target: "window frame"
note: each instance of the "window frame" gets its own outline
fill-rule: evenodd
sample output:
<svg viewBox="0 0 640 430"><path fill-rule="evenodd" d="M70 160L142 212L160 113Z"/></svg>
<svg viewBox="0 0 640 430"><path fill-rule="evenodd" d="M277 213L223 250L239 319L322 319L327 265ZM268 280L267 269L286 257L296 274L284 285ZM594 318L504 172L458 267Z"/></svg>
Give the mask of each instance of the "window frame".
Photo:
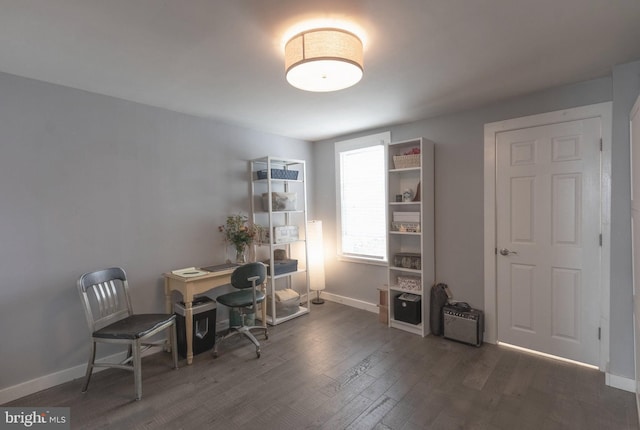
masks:
<svg viewBox="0 0 640 430"><path fill-rule="evenodd" d="M341 141L336 141L334 145L336 185L336 236L337 256L338 260L343 261L354 262L386 266L388 263L388 245L387 224L388 220L387 199L387 172L388 168L387 163L387 149L391 139L391 133L389 131ZM378 258L357 254L347 254L343 252L342 241L342 180L341 153L369 147L377 146L379 145L383 147L383 162L384 188L383 193L384 203L384 258Z"/></svg>

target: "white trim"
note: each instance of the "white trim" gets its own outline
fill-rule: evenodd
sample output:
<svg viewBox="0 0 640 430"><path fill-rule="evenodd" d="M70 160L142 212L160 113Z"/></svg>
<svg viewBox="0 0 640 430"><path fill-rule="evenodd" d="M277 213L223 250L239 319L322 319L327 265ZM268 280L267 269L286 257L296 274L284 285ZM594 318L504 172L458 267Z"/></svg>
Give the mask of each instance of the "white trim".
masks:
<svg viewBox="0 0 640 430"><path fill-rule="evenodd" d="M71 368L46 375L12 386L4 388L0 391L0 405L34 393L84 376L86 369L86 364L82 364ZM120 356L124 357L124 353L109 357L117 360L121 360ZM106 368L96 368L96 372L103 370ZM79 385L78 390L81 390Z"/></svg>
<svg viewBox="0 0 640 430"><path fill-rule="evenodd" d="M635 248L635 238L640 232L635 232L638 228L634 226L635 222L640 221L638 215L640 207L640 202L634 201L635 192L634 187L634 183L638 180L637 176L638 172L634 172L634 145L640 137L636 137L636 141L634 141L634 120L640 120L636 116L640 110L640 94L632 107L629 117L629 144L630 155L629 159L630 165L630 185L631 215L630 219L632 240L632 254L633 308L634 356L634 383L633 392L635 393L638 418L640 418L640 375L639 358L637 354L640 333L638 332L639 306L637 295L638 295L638 285L640 282L637 275L638 268L636 259L640 250Z"/></svg>
<svg viewBox="0 0 640 430"><path fill-rule="evenodd" d="M601 133L603 144L601 163L601 221L603 240L601 255L601 269L600 320L601 334L599 367L602 372L606 369L609 358L610 334L609 326L610 284L610 224L611 202L611 151L612 129L612 102L606 102L597 104L485 124L484 132L484 283L485 301L484 305L485 321L485 342L496 343L497 339L496 254L496 197L495 193L496 181L496 164L495 145L497 133L525 128L597 117L601 118Z"/></svg>
<svg viewBox="0 0 640 430"><path fill-rule="evenodd" d="M374 313L378 313L379 309L377 304L366 302L361 300L355 299L348 297L335 294L329 293L322 291L321 294L321 298L324 298L325 300L346 305L352 307Z"/></svg>
<svg viewBox="0 0 640 430"><path fill-rule="evenodd" d="M615 388L634 393L635 391L635 380L628 378L615 375L609 373L605 373L605 381L606 385Z"/></svg>
<svg viewBox="0 0 640 430"><path fill-rule="evenodd" d="M387 259L381 259L369 258L352 255L345 255L342 251L342 204L341 200L342 196L341 185L341 152L350 151L380 145L384 147L386 151L386 147L391 141L391 131L379 133L341 141L335 141L334 146L335 184L336 208L336 254L339 261L356 262L378 265L386 265ZM386 163L386 152L384 157ZM383 169L386 171L386 164ZM386 189L384 194L386 197Z"/></svg>
<svg viewBox="0 0 640 430"><path fill-rule="evenodd" d="M86 372L87 364L85 363L46 375L8 387L0 389L0 405L40 391L80 378L84 379ZM96 360L97 363L106 362L122 362L126 357L126 350L106 357L101 358ZM142 354L142 358L157 353L159 346L145 350ZM108 369L104 367L98 367L93 369L93 374ZM78 389L80 392L81 388L79 383ZM162 342L162 339L158 339L157 342Z"/></svg>

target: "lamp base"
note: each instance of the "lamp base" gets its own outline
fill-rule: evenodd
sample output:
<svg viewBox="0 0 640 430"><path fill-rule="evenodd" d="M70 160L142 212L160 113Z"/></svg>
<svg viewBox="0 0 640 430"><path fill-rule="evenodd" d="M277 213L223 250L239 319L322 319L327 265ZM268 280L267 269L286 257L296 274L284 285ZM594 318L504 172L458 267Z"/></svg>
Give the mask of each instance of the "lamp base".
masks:
<svg viewBox="0 0 640 430"><path fill-rule="evenodd" d="M316 298L312 299L311 302L311 303L316 304L324 304L324 299L321 299L320 296L320 290L315 290L317 291L317 295Z"/></svg>

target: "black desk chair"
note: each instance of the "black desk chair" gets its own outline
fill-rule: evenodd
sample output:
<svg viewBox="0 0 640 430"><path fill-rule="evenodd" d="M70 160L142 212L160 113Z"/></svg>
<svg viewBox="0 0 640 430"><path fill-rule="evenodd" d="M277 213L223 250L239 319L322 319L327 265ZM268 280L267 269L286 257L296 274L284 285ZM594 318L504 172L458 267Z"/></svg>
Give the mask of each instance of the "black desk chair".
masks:
<svg viewBox="0 0 640 430"><path fill-rule="evenodd" d="M85 381L82 392L86 392L89 384L92 372L94 367L111 367L133 371L134 375L136 400L140 400L142 396L141 352L151 347L164 345L164 341L156 342L148 342L149 338L165 330L169 332L174 368L178 368L175 314L133 314L126 275L123 269L116 267L84 274L78 279L77 284L84 308L91 335L91 346ZM96 347L97 342L128 345L127 359L119 363L95 363Z"/></svg>
<svg viewBox="0 0 640 430"><path fill-rule="evenodd" d="M245 325L246 310L250 309L255 313L257 310L257 304L263 302L265 298L265 293L260 289L266 278L266 266L260 262L244 264L233 271L231 278L231 285L238 290L217 297L216 301L230 308L238 308L240 313L241 325L230 327L229 332L215 343L213 353L214 357L218 357L218 346L224 340L236 335L241 334L247 337L256 347L256 352L257 358L260 358L260 345L258 341L252 333L253 330L257 330L264 331L265 339L268 339L268 332L266 326L249 326Z"/></svg>

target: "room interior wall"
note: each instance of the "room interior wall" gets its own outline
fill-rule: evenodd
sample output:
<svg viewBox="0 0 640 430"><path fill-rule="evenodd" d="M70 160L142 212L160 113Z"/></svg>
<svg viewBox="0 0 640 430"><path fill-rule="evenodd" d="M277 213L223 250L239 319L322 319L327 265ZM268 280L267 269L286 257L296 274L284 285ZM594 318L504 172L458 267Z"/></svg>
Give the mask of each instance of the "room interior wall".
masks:
<svg viewBox="0 0 640 430"><path fill-rule="evenodd" d="M333 143L340 140L390 130L392 142L421 136L435 142L435 165L436 281L449 284L455 299L468 302L475 307L482 308L484 304L483 269L483 130L486 123L613 100L614 109L613 164L613 185L612 256L610 372L628 378L633 378L634 372L632 361L631 269L628 263L630 246L628 199L629 162L628 157L628 114L637 93L638 70L634 64L614 70L613 76L555 88L465 111L396 126L378 128L322 141L315 144L314 157L317 167L322 169L325 180L316 182L315 198L326 203L317 211L325 222L325 239L327 246L327 293L350 297L375 304L378 299L377 288L386 283L384 267L338 261L336 257L335 194L335 170L333 164ZM622 132L626 120L626 140Z"/></svg>
<svg viewBox="0 0 640 430"><path fill-rule="evenodd" d="M162 310L162 272L180 267L209 264L228 258L216 228L228 214L248 211L246 160L269 154L308 160L310 217L324 221L327 292L371 303L378 302L377 288L385 284L385 268L336 260L334 141L390 130L394 141L421 136L436 142L436 273L438 281L450 284L456 298L483 307L482 218L483 131L484 123L613 100L614 110L612 228L611 372L633 378L631 306L631 271L624 256L631 249L625 200L628 196L628 101L638 95L640 62L614 67L613 77L559 87L462 112L390 127L381 127L311 144L294 139L261 133L245 128L0 73L0 235L0 314L4 345L0 359L0 389L86 363L88 333L74 283L82 272L112 265L124 266L134 286L134 301L139 311Z"/></svg>
<svg viewBox="0 0 640 430"><path fill-rule="evenodd" d="M640 91L640 61L614 66L612 77L613 83L612 149L611 156L612 170L611 175L612 187L611 206L611 279L610 324L611 350L610 373L634 379L634 362L633 349L634 345L633 326L633 283L631 243L630 153L629 114Z"/></svg>
<svg viewBox="0 0 640 430"><path fill-rule="evenodd" d="M89 334L76 287L76 280L84 272L112 266L123 266L129 275L135 309L139 312L157 312L164 310L162 273L174 269L219 263L229 257L217 228L230 214L249 212L248 160L269 155L307 160L312 177L312 143L294 139L261 133L237 126L6 74L0 74L0 313L3 349L0 355L0 389L84 364L87 360Z"/></svg>

